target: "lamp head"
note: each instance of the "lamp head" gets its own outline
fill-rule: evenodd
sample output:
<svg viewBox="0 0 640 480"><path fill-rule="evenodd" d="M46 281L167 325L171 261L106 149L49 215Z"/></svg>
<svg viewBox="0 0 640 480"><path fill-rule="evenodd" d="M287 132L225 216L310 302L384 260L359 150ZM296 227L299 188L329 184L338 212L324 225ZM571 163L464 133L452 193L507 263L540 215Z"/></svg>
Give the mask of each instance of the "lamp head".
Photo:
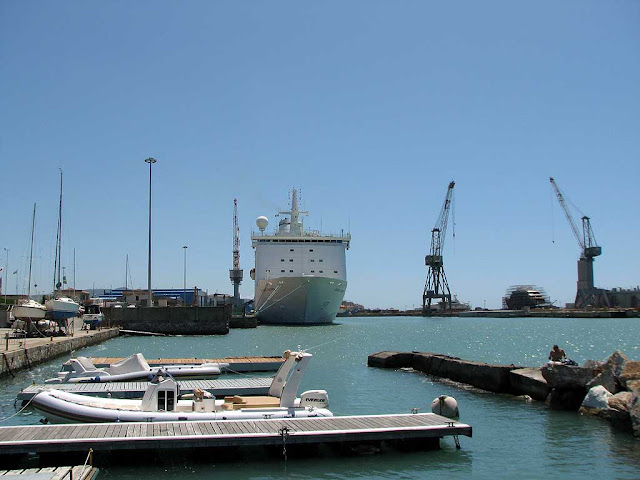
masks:
<svg viewBox="0 0 640 480"><path fill-rule="evenodd" d="M145 158L145 162L150 164L155 163L158 161L154 158L150 157L146 159Z"/></svg>

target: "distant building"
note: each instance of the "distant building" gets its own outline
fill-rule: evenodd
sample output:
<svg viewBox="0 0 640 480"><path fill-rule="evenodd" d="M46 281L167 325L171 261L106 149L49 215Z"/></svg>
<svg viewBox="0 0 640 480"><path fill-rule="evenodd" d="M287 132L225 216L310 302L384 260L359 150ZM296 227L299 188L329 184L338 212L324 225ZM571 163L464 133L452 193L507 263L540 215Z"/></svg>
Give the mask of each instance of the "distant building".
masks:
<svg viewBox="0 0 640 480"><path fill-rule="evenodd" d="M609 299L612 306L623 308L640 308L640 287L636 287L632 289L614 288L609 291Z"/></svg>
<svg viewBox="0 0 640 480"><path fill-rule="evenodd" d="M208 293L196 287L185 289L153 289L152 292L155 304L159 306L209 306L211 305ZM115 302L121 302L129 305L146 306L148 302L148 289L120 289L106 289L99 293L94 294L93 296L104 300Z"/></svg>

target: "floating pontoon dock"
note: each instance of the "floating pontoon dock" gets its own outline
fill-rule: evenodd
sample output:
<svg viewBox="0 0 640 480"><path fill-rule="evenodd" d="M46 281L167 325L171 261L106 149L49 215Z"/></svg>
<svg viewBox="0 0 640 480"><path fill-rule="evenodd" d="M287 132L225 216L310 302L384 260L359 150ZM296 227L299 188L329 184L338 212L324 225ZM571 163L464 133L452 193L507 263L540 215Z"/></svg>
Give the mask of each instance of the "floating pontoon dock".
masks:
<svg viewBox="0 0 640 480"><path fill-rule="evenodd" d="M40 454L47 452L87 452L91 448L94 452L154 449L176 453L177 449L228 447L243 447L287 446L299 444L352 443L378 441L400 441L418 446L429 445L437 448L441 437L463 435L471 437L472 427L432 413L418 414L380 415L311 418L294 418L274 420L210 421L88 424L0 427L0 455L13 455L34 452Z"/></svg>
<svg viewBox="0 0 640 480"><path fill-rule="evenodd" d="M25 388L18 393L17 400L27 401L41 391L54 389L79 394L100 397L106 397L110 394L113 398L141 398L148 387L149 382L116 382L94 383L83 383L50 384L32 385ZM188 380L179 382L181 393L191 393L197 388L207 391L216 397L238 395L267 395L273 379L272 377L254 377L252 378L221 378L210 380Z"/></svg>
<svg viewBox="0 0 640 480"><path fill-rule="evenodd" d="M0 470L0 477L8 480L12 479L17 480L67 480L71 479L78 480L90 480L96 477L98 473L98 469L88 465L84 466L73 466L55 467L35 468L11 470Z"/></svg>
<svg viewBox="0 0 640 480"><path fill-rule="evenodd" d="M227 370L238 372L253 372L274 371L278 370L284 360L282 357L255 357L245 356L243 357L211 358L171 358L147 359L147 363L152 367L166 365L198 365L204 363L229 363ZM107 368L112 364L123 360L123 358L111 357L95 357L90 360L97 368Z"/></svg>

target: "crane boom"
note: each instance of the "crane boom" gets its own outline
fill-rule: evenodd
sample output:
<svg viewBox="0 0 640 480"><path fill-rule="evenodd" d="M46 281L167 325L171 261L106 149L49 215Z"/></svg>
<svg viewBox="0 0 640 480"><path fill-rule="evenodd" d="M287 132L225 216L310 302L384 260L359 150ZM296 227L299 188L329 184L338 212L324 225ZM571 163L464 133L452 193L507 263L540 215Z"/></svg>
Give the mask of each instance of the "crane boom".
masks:
<svg viewBox="0 0 640 480"><path fill-rule="evenodd" d="M448 222L449 213L451 208L455 181L450 181L441 210L435 225L431 232L432 233L430 251L429 255L425 255L425 263L428 267L427 272L427 278L423 294L423 313L431 313L431 301L435 298L439 298L443 300L444 308L451 308L451 294L443 267L443 257L442 255Z"/></svg>
<svg viewBox="0 0 640 480"><path fill-rule="evenodd" d="M582 250L584 251L585 245L581 235L564 199L564 197L556 183L553 177L550 177L550 182L557 198L569 223L574 235L578 242Z"/></svg>
<svg viewBox="0 0 640 480"><path fill-rule="evenodd" d="M578 275L576 299L574 303L576 308L586 308L590 306L603 307L610 307L610 302L606 290L597 288L594 285L593 265L594 257L601 255L602 251L601 247L597 245L590 223L590 218L586 216L582 216L582 233L581 235L562 194L552 176L550 182L567 219L576 238L581 248L580 257L578 261Z"/></svg>

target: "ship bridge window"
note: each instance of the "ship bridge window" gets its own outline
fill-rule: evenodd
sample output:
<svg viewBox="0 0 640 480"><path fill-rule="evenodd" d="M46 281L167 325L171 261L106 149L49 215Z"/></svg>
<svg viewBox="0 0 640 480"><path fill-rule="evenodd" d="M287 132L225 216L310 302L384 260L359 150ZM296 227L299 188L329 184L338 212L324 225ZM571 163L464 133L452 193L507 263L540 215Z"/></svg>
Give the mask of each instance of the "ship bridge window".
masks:
<svg viewBox="0 0 640 480"><path fill-rule="evenodd" d="M323 271L318 272L321 273L323 273Z"/></svg>
<svg viewBox="0 0 640 480"><path fill-rule="evenodd" d="M285 270L281 270L281 273L285 273Z"/></svg>
<svg viewBox="0 0 640 480"><path fill-rule="evenodd" d="M323 259L320 259L319 262L323 262Z"/></svg>
<svg viewBox="0 0 640 480"><path fill-rule="evenodd" d="M295 271L291 270L288 272L292 273Z"/></svg>
<svg viewBox="0 0 640 480"><path fill-rule="evenodd" d="M311 259L310 262L315 262L315 260L313 259Z"/></svg>
<svg viewBox="0 0 640 480"><path fill-rule="evenodd" d="M309 249L309 252L313 252L313 249Z"/></svg>
<svg viewBox="0 0 640 480"><path fill-rule="evenodd" d="M293 262L293 259L289 259L290 262Z"/></svg>
<svg viewBox="0 0 640 480"><path fill-rule="evenodd" d="M339 271L335 271L334 269L334 273L337 274L338 272Z"/></svg>
<svg viewBox="0 0 640 480"><path fill-rule="evenodd" d="M284 262L286 260L282 259L281 258L281 262Z"/></svg>
<svg viewBox="0 0 640 480"><path fill-rule="evenodd" d="M295 249L290 249L290 252L293 252L294 250Z"/></svg>
<svg viewBox="0 0 640 480"><path fill-rule="evenodd" d="M315 273L315 271L313 270L311 270L311 273Z"/></svg>

